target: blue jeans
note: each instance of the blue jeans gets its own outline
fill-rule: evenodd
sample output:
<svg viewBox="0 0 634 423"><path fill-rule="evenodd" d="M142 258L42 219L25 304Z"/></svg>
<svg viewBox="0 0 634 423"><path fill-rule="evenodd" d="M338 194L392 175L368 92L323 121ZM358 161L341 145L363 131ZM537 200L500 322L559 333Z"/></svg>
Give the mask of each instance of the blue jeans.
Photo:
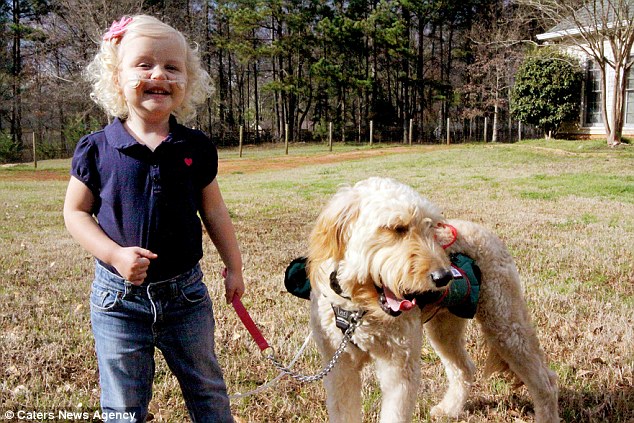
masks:
<svg viewBox="0 0 634 423"><path fill-rule="evenodd" d="M214 320L211 300L206 287L202 280L202 272L198 265L191 270L170 280L135 286L97 264L90 298L92 329L94 335L100 376L102 413L108 413L108 422L123 421L144 422L147 417L155 369L154 354L155 346L160 349L169 367L178 379L192 422L233 422L224 379L214 352Z"/></svg>

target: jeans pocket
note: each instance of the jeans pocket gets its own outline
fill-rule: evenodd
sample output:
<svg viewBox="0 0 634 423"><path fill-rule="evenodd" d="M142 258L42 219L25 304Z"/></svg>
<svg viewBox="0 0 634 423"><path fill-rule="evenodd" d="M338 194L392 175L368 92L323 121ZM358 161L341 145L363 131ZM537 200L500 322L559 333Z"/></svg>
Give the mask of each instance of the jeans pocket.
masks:
<svg viewBox="0 0 634 423"><path fill-rule="evenodd" d="M108 311L112 310L120 304L122 300L123 293L119 291L106 289L93 285L90 296L91 307L92 306L96 309L103 311Z"/></svg>
<svg viewBox="0 0 634 423"><path fill-rule="evenodd" d="M196 304L201 302L208 298L208 290L205 284L201 280L181 288L180 292L183 299L188 303L192 304Z"/></svg>

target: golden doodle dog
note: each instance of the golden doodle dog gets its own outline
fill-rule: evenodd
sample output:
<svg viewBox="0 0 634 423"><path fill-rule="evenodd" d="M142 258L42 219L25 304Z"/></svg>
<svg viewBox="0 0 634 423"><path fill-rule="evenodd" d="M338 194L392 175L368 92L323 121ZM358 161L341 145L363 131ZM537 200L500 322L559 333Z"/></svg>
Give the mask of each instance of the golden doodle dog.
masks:
<svg viewBox="0 0 634 423"><path fill-rule="evenodd" d="M475 368L464 347L463 334L467 320L456 316L445 307L428 301L434 294L448 289L453 280L449 254L462 253L474 260L481 272L480 294L475 319L479 322L489 349L486 369L490 372L508 370L526 385L533 401L536 422L558 422L558 392L556 375L547 366L529 317L516 266L506 247L493 233L475 223L444 219L439 208L407 186L394 180L374 177L339 190L320 214L310 237L307 269L311 285L311 323L313 335L325 363L329 361L342 341L347 316L355 313L362 314L360 322L339 361L324 379L330 422L351 423L362 421L362 368L369 363L373 364L382 394L380 421L384 423L408 422L412 420L420 379L420 356L423 340L423 328L444 365L449 387L443 398L431 411L432 416L456 417L461 413L474 378Z"/></svg>

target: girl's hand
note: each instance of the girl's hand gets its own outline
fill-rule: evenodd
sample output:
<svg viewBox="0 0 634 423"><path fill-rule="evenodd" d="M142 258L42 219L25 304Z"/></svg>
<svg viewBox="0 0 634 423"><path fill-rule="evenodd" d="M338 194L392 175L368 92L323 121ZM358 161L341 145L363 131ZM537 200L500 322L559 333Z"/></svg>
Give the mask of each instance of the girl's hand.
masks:
<svg viewBox="0 0 634 423"><path fill-rule="evenodd" d="M157 258L157 255L149 250L138 247L128 247L124 248L120 248L112 264L123 278L135 285L141 285L147 276L147 271L150 264L150 260Z"/></svg>
<svg viewBox="0 0 634 423"><path fill-rule="evenodd" d="M245 287L241 270L234 271L230 271L225 267L222 272L222 276L225 280L225 293L226 303L230 304L235 296L241 298L245 291Z"/></svg>

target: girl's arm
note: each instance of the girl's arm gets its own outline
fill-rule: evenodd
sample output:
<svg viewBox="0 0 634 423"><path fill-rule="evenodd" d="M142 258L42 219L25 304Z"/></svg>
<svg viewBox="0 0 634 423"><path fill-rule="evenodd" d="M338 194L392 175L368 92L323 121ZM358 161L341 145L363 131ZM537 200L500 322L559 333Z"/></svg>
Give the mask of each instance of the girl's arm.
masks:
<svg viewBox="0 0 634 423"><path fill-rule="evenodd" d="M79 244L100 260L115 267L122 277L134 284L139 285L144 281L151 259L158 257L149 250L138 247L123 248L117 244L106 235L93 217L92 210L95 198L86 185L75 177L71 177L67 190L64 205L64 219L68 231Z"/></svg>
<svg viewBox="0 0 634 423"><path fill-rule="evenodd" d="M221 194L217 180L215 178L211 183L204 188L202 192L202 209L200 213L204 225L221 258L227 269L227 275L225 279L225 295L227 303L231 303L235 294L240 298L243 294L245 290L242 272L242 259L234 229L227 209Z"/></svg>

